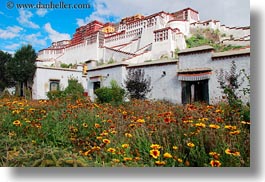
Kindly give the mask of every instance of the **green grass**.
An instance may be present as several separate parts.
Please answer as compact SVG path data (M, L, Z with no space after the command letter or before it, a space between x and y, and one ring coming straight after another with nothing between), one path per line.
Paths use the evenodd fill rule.
M31 101L15 99L0 99L0 138L0 166L58 166L125 167L142 167L165 166L169 167L196 166L204 167L211 166L211 160L218 161L222 166L245 167L250 165L250 140L249 121L241 122L243 117L239 111L232 110L226 103L210 106L198 104L182 106L156 101L142 101L136 100L117 106L106 104L96 104L86 100L77 100ZM151 144L158 144L160 154L155 158L150 155L151 150L157 150ZM189 147L187 143L193 143L195 147ZM168 158L163 155L168 152L171 156ZM216 155L208 154L215 151ZM216 130L213 126L220 127ZM129 144L126 148L123 144Z

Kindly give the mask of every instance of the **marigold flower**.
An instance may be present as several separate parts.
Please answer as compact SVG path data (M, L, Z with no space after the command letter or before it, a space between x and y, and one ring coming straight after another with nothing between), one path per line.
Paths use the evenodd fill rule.
M130 157L124 157L123 160L126 161L132 161L132 158Z
M13 123L13 125L17 126L21 126L22 125L20 121L19 120L15 120Z
M143 119L137 119L136 122L140 123L144 123L146 121Z
M188 142L190 143L187 143L187 146L191 148L195 147L195 146L192 142Z
M157 150L161 148L161 146L157 144L153 144L149 147L153 149L157 149Z
M128 148L129 146L129 144L122 144L122 148Z
M155 164L159 166L165 165L167 163L164 161L155 161Z
M196 123L195 125L196 127L205 128L207 126L203 123Z
M219 109L218 109L214 111L216 112L214 113L222 113L223 111Z
M235 126L229 125L225 125L225 129L232 130L236 130L238 128Z
M109 141L111 140L106 139L103 139L103 143L108 144L112 143Z
M97 151L95 150L100 150L102 148L98 146L94 146L93 148L92 146L92 150Z
M111 153L115 153L116 151L116 149L112 148L108 148L107 151Z
M236 151L233 151L229 149L227 149L226 148L225 153L229 155L238 156L236 157L240 156L240 152Z
M125 133L125 136L129 138L133 137L131 136L133 135L129 133Z
M121 162L120 161L119 159L112 159L112 162L117 163Z
M163 157L166 158L172 158L172 155L169 153L164 153Z
M232 131L228 133L231 135L236 135L240 134L240 130L235 130L237 131Z
M136 160L134 161L137 161L142 160L140 159L142 158L138 157L133 158Z
M84 128L87 128L88 126L88 124L86 123L84 123L82 124Z
M100 128L102 126L100 124L96 123L95 122L95 126L94 124L95 128Z
M215 129L219 129L221 127L218 125L214 124L210 124L209 127Z
M221 166L221 162L217 160L211 160L210 163L211 166L214 167L220 167Z
M85 154L83 155L88 156L91 152L91 150L89 150L83 153Z
M150 154L153 158L157 159L160 155L160 151L155 149L151 150L150 149Z
M176 160L180 163L184 162L183 161L183 160L179 158Z
M165 117L167 118L164 118L164 122L167 123L167 124L171 122L171 119L169 117Z

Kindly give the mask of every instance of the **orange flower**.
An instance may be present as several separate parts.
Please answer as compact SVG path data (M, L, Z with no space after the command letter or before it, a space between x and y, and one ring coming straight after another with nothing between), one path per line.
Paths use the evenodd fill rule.
M240 152L236 151L233 151L229 149L226 149L225 152L226 154L236 156L240 156Z
M128 157L124 157L124 159L123 157L124 161L132 161L132 158Z
M236 135L240 134L240 130L235 130L237 131L232 131L228 133L231 135Z
M137 119L136 122L140 123L144 123L146 121L143 119Z
M163 157L166 158L172 158L172 155L169 153L164 153Z
M169 117L165 117L167 118L164 118L164 122L167 123L167 124L171 122L171 119Z
M122 144L122 148L128 148L129 146L129 144Z
M94 124L95 128L100 128L101 127L100 124L96 123L95 122L95 126Z
M21 126L22 125L20 121L19 120L15 120L13 123L13 125L17 126Z
M210 163L212 167L220 167L221 166L221 162L217 160L211 160Z
M161 148L161 146L157 144L153 144L150 146L152 149L156 149L157 150Z
M153 158L157 159L160 155L160 151L155 149L151 150L150 149L150 154Z
M207 126L203 123L196 123L195 126L201 128L205 128Z
M195 147L195 146L192 142L188 142L190 143L187 143L187 146L191 148Z
M219 125L211 124L210 123L209 127L215 129L219 129L221 127Z
M109 141L111 140L106 139L103 139L103 143L108 144L112 143Z
M155 161L155 164L159 166L165 165L167 163L164 161Z
M88 126L88 124L86 123L84 123L82 124L84 128L87 128Z
M113 148L108 148L107 151L113 154L117 151Z

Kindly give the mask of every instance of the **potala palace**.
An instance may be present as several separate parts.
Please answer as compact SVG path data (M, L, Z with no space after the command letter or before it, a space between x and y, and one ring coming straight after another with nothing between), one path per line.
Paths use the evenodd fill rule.
M33 99L46 99L47 92L54 89L67 87L68 79L71 77L78 79L83 85L87 94L92 100L95 98L94 91L97 87L109 86L111 80L116 80L118 84L123 85L128 70L137 68L144 69L146 75L150 75L153 88L147 98L166 100L176 103L187 103L195 101L205 101L209 103L213 103L219 101L222 95L217 78L217 72L221 69L229 71L233 60L236 64L238 69L243 69L250 75L250 27L228 27L222 24L217 20L211 20L201 21L199 17L199 12L191 8L187 8L182 10L174 12L166 12L162 11L148 16L144 16L139 14L121 19L119 23L103 23L96 20L77 28L71 40L62 40L57 42L53 42L51 46L39 51L37 62L37 68L34 80L33 89ZM212 46L203 46L191 48L187 48L186 43L186 39L190 37L199 30L211 30L220 32L220 43L228 45L239 45L243 47L237 50L222 52L215 52ZM75 69L61 68L61 63L75 65ZM246 86L249 83L244 83L242 87Z

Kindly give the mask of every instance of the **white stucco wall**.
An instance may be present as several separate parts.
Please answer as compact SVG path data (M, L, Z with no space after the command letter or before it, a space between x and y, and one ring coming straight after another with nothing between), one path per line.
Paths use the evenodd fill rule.
M250 56L230 56L219 59L212 59L212 52L207 51L209 52L199 53L187 54L183 55L179 55L179 68L182 69L206 68L210 68L212 71L212 73L209 80L209 100L210 104L219 102L222 98L223 94L218 81L217 74L222 69L229 72L231 68L232 61L234 60L237 66L238 73L241 69L246 69L246 74L250 75ZM247 102L249 99L249 97L244 97L241 94L243 101ZM247 88L247 81L241 86L241 90L243 88Z
M149 75L151 78L151 86L153 87L151 92L147 95L148 99L163 100L169 101L175 103L181 103L181 83L177 78L177 63L175 62L172 64L155 65L151 66L137 67L131 66L133 67L129 67L126 69L136 69L136 68L145 70L145 76ZM166 75L162 77L163 71L165 71Z
M91 81L90 77L94 77L101 76L100 81L101 87L109 87L110 85L111 80L116 80L116 81L120 87L124 82L126 71L126 69L124 65L119 66L101 69L93 69L88 71L87 74L87 82L88 94L90 97L92 101L93 99L94 101L95 97L93 89L93 78Z
M80 83L84 84L84 78L82 78L82 71L79 71L71 69L64 69L44 67L37 67L34 79L33 81L32 94L33 99L47 99L47 94L50 90L50 80L59 80L60 82L60 88L65 89L68 85L68 79L71 78L76 78ZM84 88L86 88L86 85L83 85Z

